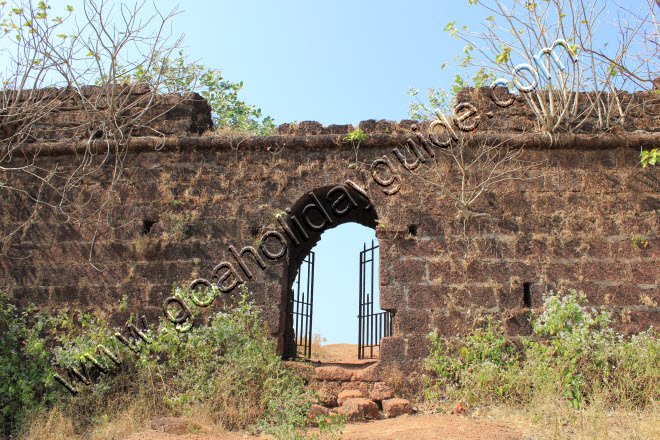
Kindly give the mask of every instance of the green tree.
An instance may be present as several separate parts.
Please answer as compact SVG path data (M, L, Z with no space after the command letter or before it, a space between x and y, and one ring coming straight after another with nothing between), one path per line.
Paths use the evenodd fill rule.
M188 63L183 51L179 51L178 56L171 59L165 56L159 57L157 62L151 67L152 71L145 71L141 68L136 70L132 76L127 75L122 78L122 82L135 83L154 80L158 75L162 75L164 79L161 85L160 93L176 93L182 90L198 91L211 105L214 124L214 130L219 131L225 129L245 135L271 135L275 127L273 118L262 115L262 110L239 100L238 94L243 87L243 82L236 83L225 80L222 75L222 71L218 69L208 69L204 65L193 63Z
M220 70L209 69L200 76L200 84L206 88L201 93L203 97L207 99L212 108L214 121L216 129L226 128L256 135L271 135L275 128L274 120L269 116L264 117L261 110L238 99L238 92L243 88L243 82L235 83L224 80Z
M409 116L415 120L431 120L451 115L456 104L458 104L456 97L459 91L467 87L472 87L477 88L488 85L488 82L494 80L494 73L485 73L485 69L481 69L471 77L464 77L457 73L448 91L440 88L429 88L426 93L426 98L427 102L422 101L419 96L419 89L410 88L408 94L414 97L416 101L409 103Z

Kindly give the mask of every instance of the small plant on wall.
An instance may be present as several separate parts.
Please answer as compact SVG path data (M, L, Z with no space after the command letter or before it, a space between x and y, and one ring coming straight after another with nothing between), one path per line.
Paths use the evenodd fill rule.
M655 166L660 159L660 151L656 148L649 151L645 150L640 153L640 161L643 168L646 168L648 165Z
M163 228L169 237L176 241L181 241L191 236L190 224L193 219L192 215L188 213L176 213L168 214L170 213L164 215Z
M349 167L353 167L353 166L357 167L358 161L358 153L359 147L361 142L367 139L367 135L361 129L357 129L352 132L346 135L343 139L344 142L350 142L354 148L355 156L355 162L350 164L349 163Z
M632 245L635 250L640 250L640 248L644 248L644 249L648 247L648 241L641 237L636 236L631 238Z

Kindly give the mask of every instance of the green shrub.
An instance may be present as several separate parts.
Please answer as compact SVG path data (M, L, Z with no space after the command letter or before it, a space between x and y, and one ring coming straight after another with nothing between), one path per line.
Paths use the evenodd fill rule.
M654 328L650 330L633 336L628 340L624 340L616 344L614 355L614 362L611 369L612 373L606 384L610 402L636 407L643 407L660 401L660 335Z
M608 363L613 357L615 345L615 335L610 326L612 322L610 313L603 311L590 311L584 305L587 301L584 293L571 290L566 296L550 295L544 299L544 312L532 322L532 328L541 340L524 340L526 358L525 373L534 375L533 385L537 391L545 391L549 393L559 392L569 400L574 407L579 408L584 398L593 395L594 391L600 390L611 372Z
M0 332L2 339L0 346L0 436L5 437L16 432L25 419L27 409L37 409L53 403L56 399L56 393L51 389L47 389L46 385L51 382L53 372L50 366L50 354L46 347L45 341L41 336L52 324L43 313L35 314L32 307L22 311L10 303L6 294L0 294Z
M316 395L306 386L305 379L286 368L276 352L276 343L261 320L259 310L249 299L249 292L244 287L230 310L210 314L207 325L177 326L165 318L147 327L136 326L142 335L128 340L134 350L117 341L116 333L99 314L80 314L75 325L66 315L53 320L60 328L69 330L56 337L61 345L53 350L55 361L60 367L60 377L78 392L70 396L63 387L51 379L50 389L56 385L63 408L78 433L87 432L108 419L108 414L116 414L138 400L143 406L144 412L155 415L187 415L193 417L201 411L214 416L213 423L230 430L247 429L271 433L278 438L304 438L307 412ZM172 293L189 304L194 315L202 309L192 302L192 291L175 287ZM201 299L219 294L217 290L210 289L194 295ZM85 377L87 385L62 371L75 371ZM324 431L330 432L340 424L333 420ZM39 427L31 427L32 431L43 432Z
M464 399L469 402L473 402L494 399L508 399L513 393L512 386L517 384L517 376L520 371L521 358L514 344L505 337L501 323L486 318L485 327L479 328L460 340L450 340L431 334L431 351L427 361L427 368L435 374L426 391L426 398L436 399L445 395L454 398Z
M538 399L559 397L577 410L594 398L605 398L609 404L642 407L660 399L660 339L653 329L627 339L611 329L612 320L610 312L590 310L585 306L586 298L583 293L570 290L566 294L550 292L544 299L544 311L531 321L534 334L529 338L522 338L519 351L505 335L501 325L488 320L485 328L477 329L462 339L447 339L431 335L431 352L426 364L432 374L427 391L427 397L434 399L445 397L483 403L502 402L526 404Z
M304 384L301 378L294 376L285 369L276 351L275 342L261 321L258 309L248 299L248 294L245 289L230 313L219 312L212 316L208 325L195 327L187 332L178 332L172 323L163 318L153 344L149 348L149 352L160 353L164 361L146 352L141 356L147 368L161 368L156 374L157 378L168 384L164 394L167 404L174 408L182 408L191 403L209 402L221 415L223 424L228 429L241 429L259 422L266 425L272 420L279 419L278 407L273 407L271 402L279 400L285 395L288 403L295 410L291 417L305 415L310 403L311 393L303 388ZM189 299L189 292L177 288L175 294Z

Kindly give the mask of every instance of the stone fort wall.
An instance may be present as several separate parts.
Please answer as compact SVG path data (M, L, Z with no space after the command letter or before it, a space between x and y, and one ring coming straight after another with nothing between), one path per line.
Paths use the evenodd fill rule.
M380 244L380 306L394 313L394 335L382 342L382 360L418 360L427 354L427 335L434 329L447 336L468 333L480 312L502 319L510 335L529 334L528 316L540 307L544 291L573 287L585 292L590 304L612 310L619 329L632 333L660 324L660 170L638 166L640 147L658 147L658 102L627 123L630 133L560 135L551 145L545 136L532 134L533 118L520 100L504 109L494 104L483 90L464 90L460 96L478 110L479 124L469 135L471 142L497 135L513 146L523 146L522 158L539 164L528 172L525 180L508 181L483 194L472 209L485 215L462 221L451 199L406 170L416 160L405 147L409 138L423 149L428 123L365 120L358 125L368 136L358 146L342 139L357 126L325 126L312 122L281 126L274 137L245 137L194 135L209 109L202 105L189 105L167 122L178 129L165 140L138 136L130 142L123 163L123 177L102 218L79 225L66 222L51 209L40 209L36 220L16 234L0 258L0 288L17 302L55 309L102 309L114 323L123 324L131 313L145 314L150 323L160 317L173 284L187 285L197 279L220 280L227 291L237 279L245 280L272 333L282 345L286 324L286 299L298 266L326 228L352 221L374 228ZM36 163L43 166L76 167L83 142L37 139L32 146L41 150ZM30 213L22 209L22 196L4 191L0 196L2 231L19 226ZM93 195L111 178L102 172L86 180L85 194ZM207 310L217 310L227 305L237 288L218 297ZM14 178L13 185L35 192L32 182ZM128 311L117 311L118 303L124 294L128 297ZM633 247L633 237L646 239L648 246ZM632 99L649 99L649 95L635 95ZM398 160L396 149L408 162Z

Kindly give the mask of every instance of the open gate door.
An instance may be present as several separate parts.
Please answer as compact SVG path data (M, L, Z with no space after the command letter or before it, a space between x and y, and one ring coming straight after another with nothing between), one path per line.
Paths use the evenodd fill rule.
M384 337L388 337L392 335L392 325L391 312L385 311L374 313L374 262L378 261L376 251L379 246L374 244L372 239L371 247L367 249L365 242L364 250L360 252L359 291L359 322L358 359L373 359L379 357L380 340Z
M287 325L285 333L286 348L285 353L287 358L302 358L309 359L311 355L312 333L313 292L314 280L314 252L311 252L302 262L292 289L289 293L289 298L287 304Z

